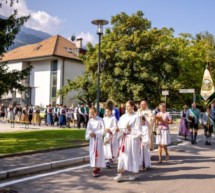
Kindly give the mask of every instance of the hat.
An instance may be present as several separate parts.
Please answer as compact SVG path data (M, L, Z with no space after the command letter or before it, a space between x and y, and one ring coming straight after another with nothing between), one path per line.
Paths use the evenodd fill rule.
M189 107L186 105L183 106L184 109L188 109Z

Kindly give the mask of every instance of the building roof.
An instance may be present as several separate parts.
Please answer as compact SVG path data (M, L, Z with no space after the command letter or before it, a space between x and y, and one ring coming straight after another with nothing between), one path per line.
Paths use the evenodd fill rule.
M57 56L72 59L80 60L78 56L77 55L77 51L78 49L75 44L71 42L63 37L59 35L56 35L37 43L19 47L4 54L2 61L13 61L31 59L45 57L53 56Z

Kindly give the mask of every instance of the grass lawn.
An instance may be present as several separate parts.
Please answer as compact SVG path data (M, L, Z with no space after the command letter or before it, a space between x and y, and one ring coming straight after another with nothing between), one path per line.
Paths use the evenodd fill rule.
M65 129L61 130L52 130L28 131L4 133L0 133L0 155L11 154L16 153L33 151L65 147L70 147L84 144L86 143L85 138L85 130L69 129Z

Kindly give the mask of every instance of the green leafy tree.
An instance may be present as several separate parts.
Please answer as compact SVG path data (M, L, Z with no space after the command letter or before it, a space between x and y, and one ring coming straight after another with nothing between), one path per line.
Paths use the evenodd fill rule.
M58 96L66 96L66 94L75 89L76 93L74 97L75 98L84 103L88 104L90 107L91 103L93 103L95 99L94 97L96 94L96 85L93 80L94 78L93 74L92 76L88 75L90 74L84 73L84 75L78 77L74 80L67 80L67 83L63 88L58 91Z
M15 9L14 13L7 18L0 18L0 58L3 58L4 53L8 51L9 46L14 43L13 42L22 25L26 22L29 17L30 16L24 17L17 17L17 12ZM24 69L21 71L10 71L8 70L8 66L6 62L0 60L0 88L0 96L5 93L7 93L14 90L24 91L25 89L21 82L24 79L29 75L31 69L30 65L28 68ZM0 6L2 10L3 7L2 2L5 2L2 0ZM8 1L11 3L11 7L13 5L14 1Z
M206 57L206 62L208 66L209 67L212 74L215 74L215 40L213 34L211 34L208 32L203 32L205 33L200 33L196 34L196 41L199 42L203 42L205 43Z
M199 71L202 75L206 56L207 44L203 40L198 41L189 34L182 34L175 38L174 31L172 28L163 28L159 29L151 27L151 23L140 10L134 14L128 15L123 12L112 17L111 22L112 28L106 30L106 34L102 37L101 46L101 58L106 61L105 69L101 74L101 92L103 101L109 98L119 102L124 102L130 99L137 101L144 99L148 100L151 105L155 106L164 99L161 94L163 90L169 90L170 94L167 101L170 106L174 106L192 101L192 96L187 96L179 94L179 88L194 88L199 91L201 84L201 80L202 76L199 76ZM98 45L92 46L90 43L87 48L88 52L82 59L86 67L86 73L94 76L91 81L95 87L97 73L98 49ZM91 98L96 98L96 92L95 88ZM80 83L79 88L84 87Z

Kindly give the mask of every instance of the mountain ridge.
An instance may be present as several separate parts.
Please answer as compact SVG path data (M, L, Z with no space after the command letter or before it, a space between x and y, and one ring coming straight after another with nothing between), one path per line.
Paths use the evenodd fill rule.
M45 32L40 31L32 29L33 28L28 28L24 26L23 26L19 32L16 36L16 37L13 44L9 47L9 50L15 49L15 48L26 45L31 44L37 43L41 41L50 37L51 37L51 35Z
M37 43L48 38L52 36L48 33L41 31L30 28L23 26L22 26L19 32L14 40L13 44L9 47L8 51L12 50L18 47L26 45L31 44ZM0 14L0 19L6 19L6 17L1 15Z

